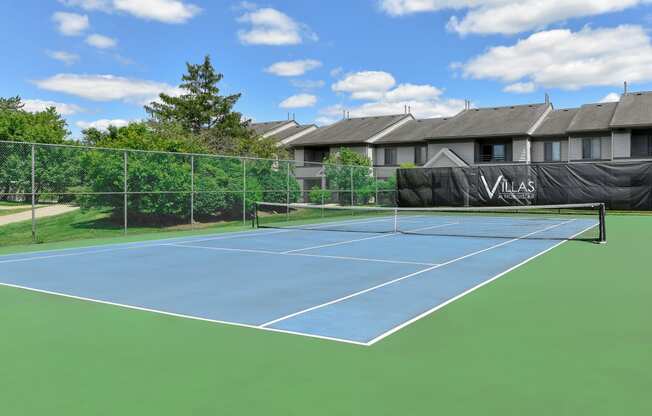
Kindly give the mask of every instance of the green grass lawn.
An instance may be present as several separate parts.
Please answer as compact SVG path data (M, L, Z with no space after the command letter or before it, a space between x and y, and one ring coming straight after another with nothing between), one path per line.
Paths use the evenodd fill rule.
M0 413L9 415L425 415L652 415L652 273L650 269L650 250L652 246L652 216L613 216L608 216L608 245L569 242L372 346L365 347L176 318L0 287Z
M28 203L22 202L4 201L0 201L0 207L4 209L0 209L0 216L5 216L22 212L29 211L31 208Z
M9 209L0 209L0 216L5 216L19 213L32 210L30 209L32 208L13 208Z
M32 228L31 221L26 221L0 226L0 254L15 252L40 250L85 245L91 245L132 241L138 241L144 238L161 238L252 229L250 224L243 225L241 221L224 222L209 224L197 224L194 230L189 225L173 226L142 226L130 225L126 236L123 227L118 221L111 219L111 212L107 210L92 209L84 211L76 211L60 215L37 219L37 239L39 244L32 244Z

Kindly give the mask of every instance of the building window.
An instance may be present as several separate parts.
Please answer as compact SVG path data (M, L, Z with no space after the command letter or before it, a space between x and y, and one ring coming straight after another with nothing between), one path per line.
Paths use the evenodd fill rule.
M544 161L549 162L556 162L561 161L561 142L557 141L551 142L544 142Z
M512 158L511 157L511 143L480 143L477 147L477 162L510 162Z
M631 157L652 157L652 131L648 132L633 133L631 139Z
M586 138L582 139L582 159L590 160L593 159L602 159L601 152L601 138Z
M329 147L320 147L318 148L305 148L304 153L304 162L316 162L320 163L324 161L329 155Z
M422 166L426 164L427 162L427 145L417 145L414 149L414 160L416 165L418 166Z
M384 165L388 165L393 166L397 165L397 148L389 147L384 149Z

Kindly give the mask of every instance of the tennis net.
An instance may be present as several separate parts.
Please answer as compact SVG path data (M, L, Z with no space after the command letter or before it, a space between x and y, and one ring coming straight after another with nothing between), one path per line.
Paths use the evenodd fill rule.
M290 204L259 202L255 204L254 228L278 228L294 230L331 231L367 233L393 233L484 238L569 240L573 239L600 242L606 242L605 208L603 203L507 207L417 208L398 208L299 204Z

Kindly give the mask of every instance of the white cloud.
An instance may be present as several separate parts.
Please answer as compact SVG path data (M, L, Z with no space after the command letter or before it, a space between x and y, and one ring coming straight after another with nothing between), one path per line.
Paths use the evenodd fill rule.
M46 51L47 55L51 58L57 60L66 64L67 65L72 65L80 59L79 55L63 51Z
M184 23L196 16L202 11L199 6L179 0L58 0L65 5L72 7L79 7L85 10L92 11L101 11L109 13L116 12L123 12L145 20L153 20L165 23L169 23L173 24Z
M645 3L649 3L649 0L524 0L517 2L510 0L380 0L380 8L391 16L398 16L424 12L435 12L443 10L465 10L466 14L460 17L456 16L451 17L448 23L448 28L461 34L475 33L480 34L498 33L511 34L538 29L554 23L574 18L592 16L619 11Z
M52 17L53 21L57 24L60 33L66 36L79 36L90 27L88 16L73 13L59 12L55 12Z
M264 70L265 72L279 76L289 77L294 76L299 76L303 75L308 71L321 67L322 65L321 61L310 59L305 60L287 61L276 62Z
M54 107L58 113L64 116L72 115L82 111L84 109L76 105L36 99L27 99L22 101L24 105L23 110L34 113L44 111L51 107Z
M382 98L387 91L394 86L396 82L393 76L387 72L379 71L362 71L357 73L349 74L343 79L332 85L332 91L339 92L350 93L352 99L371 100L376 100Z
M290 80L290 82L294 87L306 90L312 90L316 89L323 88L325 84L325 81L321 80Z
M86 39L86 43L96 48L101 49L107 49L114 48L117 44L117 40L103 35L97 34L90 34Z
M285 14L273 8L261 8L246 13L238 18L238 22L252 25L248 30L242 30L238 32L238 36L242 44L253 45L294 45L302 43L305 38L315 41L318 40L318 36L305 25L297 22Z
M608 94L600 100L601 103L612 102L616 102L620 101L621 95L618 93L613 92Z
M86 121L79 121L75 123L77 127L83 130L93 128L104 131L108 130L109 126L120 127L124 127L129 125L130 121L121 119L102 119L90 122Z
M511 46L497 46L459 66L465 76L480 79L495 79L507 83L528 82L547 87L556 87L573 90L588 86L620 86L624 80L632 82L644 82L652 80L652 45L645 29L639 26L622 25L614 28L591 29L587 27L577 32L564 29L539 32L519 41Z
M140 18L175 24L184 23L196 16L201 12L201 8L195 5L176 0L113 0L113 5L116 10L126 12Z
M329 73L331 77L335 78L339 76L343 71L343 69L340 65L340 67L333 68Z
M69 7L79 7L85 10L92 11L100 10L101 11L111 11L110 0L59 0L59 2Z
M448 100L441 100L419 101L411 100L407 101L391 102L382 101L367 103L349 110L352 117L376 116L394 114L403 114L406 105L410 108L411 113L418 118L448 117L456 114L464 108L464 100L450 99Z
M300 94L291 96L284 100L279 104L279 107L288 109L295 108L300 108L313 107L317 101L317 97L313 95L309 94Z
M506 86L503 89L504 92L520 94L524 94L534 92L536 88L535 84L531 82L518 82Z
M165 93L171 95L180 95L180 89L163 83L145 80L132 79L110 75L89 75L67 74L58 74L47 79L34 81L38 87L46 90L68 94L95 101L122 101L143 104L157 99L160 93Z
M437 98L442 94L442 90L430 85L417 85L407 83L409 84L400 84L399 86L385 94L385 100L389 102L399 102L409 100L414 100L423 101Z
M241 1L241 2L234 6L233 7L234 10L254 10L258 8L257 4L252 2L246 1Z
M333 90L350 93L350 99L361 99L369 102L349 108L339 104L321 109L315 122L321 125L330 124L342 118L342 112L346 109L352 117L378 116L382 115L403 114L408 106L414 116L420 118L426 118L452 116L464 108L464 100L442 98L443 91L433 85L404 83L394 87L396 82L391 74L385 72L371 71L363 71L349 76L333 85Z

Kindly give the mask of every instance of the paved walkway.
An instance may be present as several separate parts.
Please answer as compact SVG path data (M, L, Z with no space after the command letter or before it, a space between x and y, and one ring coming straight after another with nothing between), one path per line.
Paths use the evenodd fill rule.
M38 219L62 214L74 211L79 209L79 207L70 205L53 205L37 208L36 215ZM4 216L0 216L0 226L23 221L31 220L31 210Z

